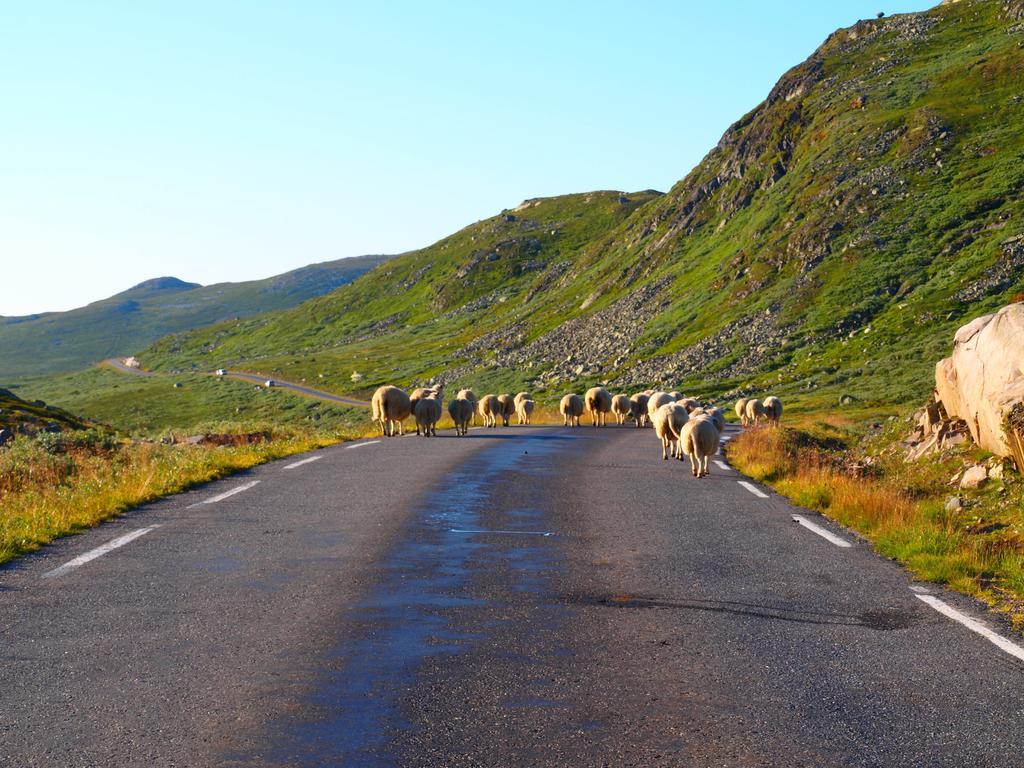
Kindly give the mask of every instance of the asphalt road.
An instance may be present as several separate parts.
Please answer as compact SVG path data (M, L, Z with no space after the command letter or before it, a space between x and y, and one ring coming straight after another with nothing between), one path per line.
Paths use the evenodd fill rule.
M519 427L430 439L410 437L348 444L278 462L152 504L0 569L0 766L1020 766L1024 752L1024 662L922 601L935 599L1010 635L968 599L919 585L848 532L750 485L731 469L713 464L710 478L695 481L680 462L660 460L660 448L650 430ZM792 521L798 513L836 541ZM122 545L85 560L110 541Z

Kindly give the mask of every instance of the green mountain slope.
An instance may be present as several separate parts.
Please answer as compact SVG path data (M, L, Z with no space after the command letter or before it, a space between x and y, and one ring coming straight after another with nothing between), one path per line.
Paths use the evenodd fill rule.
M1024 287L1024 2L964 0L920 13L866 21L835 33L806 61L787 73L760 106L734 124L702 162L666 195L597 193L538 200L476 224L420 251L402 256L333 293L284 311L168 337L145 352L144 363L158 368L240 366L296 378L316 376L337 391L365 391L386 380L405 384L434 377L485 387L558 389L600 380L631 389L659 384L710 395L769 388L811 404L830 402L842 391L875 403L905 403L928 395L933 363L946 352L955 327L1014 298Z
M71 311L19 317L0 317L0 377L7 379L21 376L79 369L108 357L132 354L167 333L208 325L225 319L294 306L309 298L325 294L351 281L388 258L380 256L365 256L311 265L263 280L202 286L167 277L150 280L109 298Z

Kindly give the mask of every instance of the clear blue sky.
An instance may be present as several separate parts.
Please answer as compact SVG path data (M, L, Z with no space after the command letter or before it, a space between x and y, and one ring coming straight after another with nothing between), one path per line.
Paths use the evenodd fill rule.
M835 29L873 15L924 9L937 0L893 4L863 0L602 2L331 2L327 0L24 2L0 0L0 251L3 263L0 315L78 307L152 277L169 275L204 283L265 277L312 262L368 253L393 253L416 248L529 197L599 189L668 189L712 148L728 125L758 103L784 71L805 58Z

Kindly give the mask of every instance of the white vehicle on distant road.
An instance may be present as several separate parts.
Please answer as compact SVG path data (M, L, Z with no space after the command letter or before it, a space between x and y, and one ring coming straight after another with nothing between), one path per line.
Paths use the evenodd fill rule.
M215 371L215 375L221 377L226 375L227 374L227 370L223 368L220 368Z
M270 388L276 386L276 382L272 379L267 379L264 384L265 388Z

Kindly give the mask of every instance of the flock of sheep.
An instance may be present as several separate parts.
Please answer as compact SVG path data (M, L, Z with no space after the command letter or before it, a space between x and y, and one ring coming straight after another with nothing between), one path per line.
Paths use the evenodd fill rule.
M606 426L608 413L612 413L620 425L632 419L638 427L652 426L662 445L662 459L689 457L693 475L698 478L708 475L708 459L717 453L725 423L725 413L718 407L701 405L697 399L683 396L680 392L646 391L632 395L618 394L614 396L603 387L593 387L583 395L567 394L560 401L559 408L565 426L578 427L585 411L589 413L593 426ZM375 391L371 403L373 419L386 437L404 433L403 422L410 416L414 417L417 435L434 436L443 412L443 388L418 388L410 394L395 386L382 386ZM456 434L465 435L476 415L481 417L485 427L495 427L499 418L506 427L514 414L520 424L529 424L536 404L528 393L488 395L478 399L471 389L462 389L448 403L447 410L455 425ZM772 395L762 401L744 397L736 403L736 413L745 427L764 421L777 426L782 414L782 402Z

